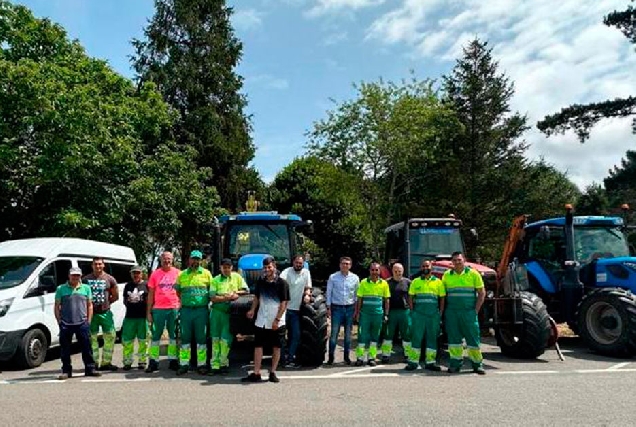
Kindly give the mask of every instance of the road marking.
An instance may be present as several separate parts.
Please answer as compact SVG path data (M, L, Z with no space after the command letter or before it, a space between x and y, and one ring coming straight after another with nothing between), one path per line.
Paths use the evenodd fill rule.
M624 366L628 366L631 362L621 362L623 363L619 363L608 368L606 369L609 370L616 370L626 367Z
M341 372L337 372L335 373L329 375L331 376L338 376L358 373L374 369L377 367L373 367L369 366L368 367L364 367L350 370Z
M279 378L284 379L336 379L359 378L363 378L386 377L395 377L404 376L404 374L400 374L396 372L397 373L371 373L360 375L336 375L332 374L328 375L306 375L284 376L279 376Z
M0 380L0 385L10 384L10 382L5 380Z
M636 368L632 368L628 369L599 369L579 370L572 371L574 372L583 374L594 373L621 373L632 372L636 372Z
M494 371L494 373L501 375L517 375L538 374L557 374L561 372L568 372L566 371L544 370L543 371L539 370L535 370L537 371Z

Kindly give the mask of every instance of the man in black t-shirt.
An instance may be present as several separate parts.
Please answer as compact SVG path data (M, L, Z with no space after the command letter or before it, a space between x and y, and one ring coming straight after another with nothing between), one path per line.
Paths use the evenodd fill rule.
M385 363L389 363L392 350L393 338L397 329L399 331L403 344L404 354L406 358L410 350L410 312L408 302L408 293L410 284L410 280L404 276L404 267L399 263L395 263L392 268L392 276L388 281L390 290L389 309L389 316L388 321L385 326L381 348L382 352L381 362Z
M255 343L254 358L254 372L241 380L245 382L261 382L261 376L260 372L264 346L272 346L272 362L269 377L270 382L279 382L276 372L280 357L285 335L285 317L287 304L290 299L289 287L287 282L278 275L275 261L272 257L268 257L263 260L264 275L257 280L254 292L255 297L251 309L247 312L247 317L252 319L257 311L255 324L256 328L254 339Z
M123 294L126 313L122 327L123 358L124 370L130 370L133 362L134 343L136 338L138 341L138 369L145 369L147 360L147 333L148 329L146 317L148 288L147 287L147 282L143 280L143 273L142 268L138 266L134 266L131 270L132 281L126 283Z

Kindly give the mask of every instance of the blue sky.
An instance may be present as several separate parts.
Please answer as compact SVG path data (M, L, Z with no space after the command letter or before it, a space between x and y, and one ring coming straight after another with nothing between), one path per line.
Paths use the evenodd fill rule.
M535 0L521 2L514 0L233 0L228 3L236 9L233 21L238 36L244 44L243 59L237 71L246 78L244 90L249 100L248 112L253 116L253 138L257 148L254 164L265 180L270 181L279 170L304 151L305 132L333 106L329 99L343 100L353 96L352 83L379 79L401 80L413 69L418 77L438 78L451 69L465 42L475 36L489 40L502 69L515 81L517 90L512 107L529 116L533 124L544 115L575 102L581 103L636 93L636 55L632 47L618 31L602 25L602 16L613 9L623 9L629 2L622 0L589 1L587 8L580 8L581 0ZM120 73L132 78L128 56L133 52L129 40L141 37L144 26L153 13L153 0L16 0L32 9L36 16L48 17L64 26L71 37L79 39L90 55L105 59ZM629 120L610 120L595 128L589 141L581 146L572 133L547 139L533 128L524 137L531 145L528 155L532 158L542 157L565 172L581 187L605 177L609 168L618 163L636 139L631 133Z

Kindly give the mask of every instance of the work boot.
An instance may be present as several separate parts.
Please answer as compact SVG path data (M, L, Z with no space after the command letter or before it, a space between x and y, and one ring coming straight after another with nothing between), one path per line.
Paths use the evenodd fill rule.
M329 366L332 366L334 363L334 358L333 356L329 356L328 361L325 363Z
M132 369L132 365L126 364L123 366L123 370L126 371L130 371Z
M280 380L277 376L275 372L270 372L269 375L269 382L278 383L280 382Z
M72 377L72 373L67 373L65 372L58 375L57 379L62 381L65 380L70 379Z
M473 368L473 372L478 374L479 375L485 375L486 373L485 369L481 366L478 366Z
M173 359L169 361L169 369L175 371L179 369L179 365L178 360L174 359Z
M256 374L252 372L248 376L241 379L241 382L250 382L254 383L261 382L262 380L262 378L260 374Z
M451 374L459 373L460 372L460 368L456 367L449 367L447 370L448 373Z
M208 368L204 366L202 366L197 368L197 373L200 375L207 375L208 371Z
M439 372L441 371L441 367L439 365L433 363L429 364L426 364L424 369L435 372Z
M90 370L92 371L86 371L85 373L85 377L101 377L102 375L101 373L94 370Z
M346 365L350 365L352 364L352 360L351 362L350 358L346 357L344 360L344 362Z
M417 370L418 366L418 364L417 363L413 363L409 362L405 367L404 370L408 371L412 371Z
M381 363L384 364L389 364L390 362L390 357L387 355L383 355L381 358Z
M181 366L177 369L176 374L177 376L181 376L187 373L189 369L188 366Z
M146 363L138 363L137 369L140 370L145 370L146 368Z
M108 364L103 364L99 366L98 370L101 371L106 371L115 372L119 369L118 368L117 366L112 364L113 363L106 363Z
M158 362L155 360L150 359L148 366L145 371L147 373L151 373L157 371L158 371Z
M373 359L369 359L367 363L369 366L373 367L377 366L377 364L375 360Z

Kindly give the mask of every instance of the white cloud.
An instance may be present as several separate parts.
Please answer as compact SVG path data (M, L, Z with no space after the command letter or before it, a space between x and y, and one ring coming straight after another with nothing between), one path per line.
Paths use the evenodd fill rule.
M584 9L579 0L537 0L522 2L515 0L454 0L450 2L413 0L402 0L399 5L374 21L367 29L367 39L377 40L386 45L402 44L411 48L413 53L428 61L432 60L444 65L449 65L462 54L461 48L470 39L477 37L490 42L494 58L500 62L500 67L515 83L516 93L511 107L529 115L531 126L545 116L573 103L587 103L636 93L636 55L631 44L619 31L602 24L603 16L615 9L620 10L626 6L625 0L608 0L601 2L589 2ZM524 137L532 144L528 154L532 157L542 156L557 167L568 172L570 177L580 186L602 180L613 165L619 163L628 148L632 148L636 138L631 132L631 120L607 120L596 127L585 144L580 144L573 133L547 138L533 127Z
M231 18L232 23L235 28L240 31L248 31L252 30L261 26L264 15L264 13L257 10L253 8L247 9L241 9L235 10Z
M318 17L329 13L340 12L344 10L355 10L375 6L382 4L386 0L315 0L313 5L307 12L307 16L312 17Z
M254 85L271 89L281 90L285 90L289 88L289 83L287 79L280 78L266 74L263 74L245 78L248 85Z
M347 31L341 31L337 32L334 32L327 35L323 40L323 45L326 46L330 46L335 45L347 40L348 39L348 35Z

